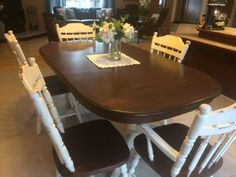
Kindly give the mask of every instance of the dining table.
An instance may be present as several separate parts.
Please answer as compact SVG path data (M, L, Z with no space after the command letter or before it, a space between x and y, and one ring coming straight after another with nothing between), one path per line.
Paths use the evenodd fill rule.
M39 51L43 58L49 66L58 76L83 106L93 113L100 116L105 119L122 123L127 124L129 134L127 138L127 143L131 149L133 140L137 133L134 127L138 124L146 123L164 120L196 109L203 103L209 103L222 92L222 88L218 81L207 74L187 66L165 58L160 55L155 54L128 43L122 43L121 49L122 53L137 61L139 64L125 66L102 68L95 65L87 56L97 54L107 54L109 51L109 44L98 42L56 42L42 46ZM138 157L131 166L128 173L130 177L134 172L138 159ZM119 171L114 171L112 177L119 176Z
M222 89L218 81L207 74L185 65L172 61L128 43L122 43L121 52L140 62L140 64L120 67L100 68L98 67L88 59L87 55L92 54L97 54L108 53L109 44L98 42L93 43L85 42L56 42L42 46L39 51L43 58L50 67L66 85L82 105L92 112L106 119L127 124L138 124L162 120L194 110L201 104L210 102L221 93Z

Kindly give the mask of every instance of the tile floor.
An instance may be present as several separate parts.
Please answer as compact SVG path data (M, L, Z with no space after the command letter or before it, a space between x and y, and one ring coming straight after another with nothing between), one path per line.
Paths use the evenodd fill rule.
M18 78L17 69L18 68L16 60L13 55L9 53L9 49L6 43L0 43L0 81L1 85L0 90L1 95L0 104L0 177L54 177L55 168L51 153L51 147L50 142L45 131L39 136L36 135L35 130L35 116L33 116L33 108L31 102ZM27 41L21 43L23 49L28 57L32 56L36 57L40 67L45 75L51 74L52 72L44 62L38 52L39 47L47 43L47 39L44 37ZM224 164L220 171L214 176L219 177L232 177L236 175L236 141L224 156ZM151 177L158 176L148 166L141 162L137 168L136 177ZM211 104L214 109L229 105L235 101L222 95L214 100ZM190 113L170 119L170 122L181 122L188 125L191 123L194 112L190 112ZM125 125L117 123L114 123L124 136L126 136ZM62 99L62 97L56 97L56 103L59 103ZM147 49L149 44L142 44L142 48ZM97 118L93 115L90 115L86 118L90 119ZM97 176L108 176L108 174L100 174Z

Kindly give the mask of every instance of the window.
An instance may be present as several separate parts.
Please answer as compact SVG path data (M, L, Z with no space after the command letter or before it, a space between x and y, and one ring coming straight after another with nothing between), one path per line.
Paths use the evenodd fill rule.
M90 8L95 7L99 8L103 7L103 4L104 0L66 0L66 7L73 7L86 8Z
M165 5L165 0L159 0L159 7L164 7Z

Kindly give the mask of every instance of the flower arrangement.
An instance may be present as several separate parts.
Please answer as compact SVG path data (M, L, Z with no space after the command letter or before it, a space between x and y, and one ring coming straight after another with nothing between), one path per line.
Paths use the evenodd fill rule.
M134 27L128 23L124 22L126 18L121 17L121 19L119 20L112 18L110 22L106 21L103 21L101 25L100 27L99 25L99 30L97 36L97 40L100 41L104 41L105 43L109 43L114 41L115 40L119 40L126 41L130 39L134 36Z
M127 42L129 40L134 37L134 27L128 23L125 22L126 18L127 17L121 17L120 20L119 20L112 18L111 21L103 21L99 27L98 28L97 39L98 41L102 41L106 43L109 43L110 45L109 49L110 55L111 60L120 60L121 58L121 54L120 50L121 46L121 41Z

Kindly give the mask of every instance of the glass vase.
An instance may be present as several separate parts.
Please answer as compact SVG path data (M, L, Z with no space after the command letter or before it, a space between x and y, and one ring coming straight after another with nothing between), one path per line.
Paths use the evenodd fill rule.
M119 40L115 40L112 42L110 42L109 49L110 59L116 61L116 60L120 60L121 58L121 41Z

